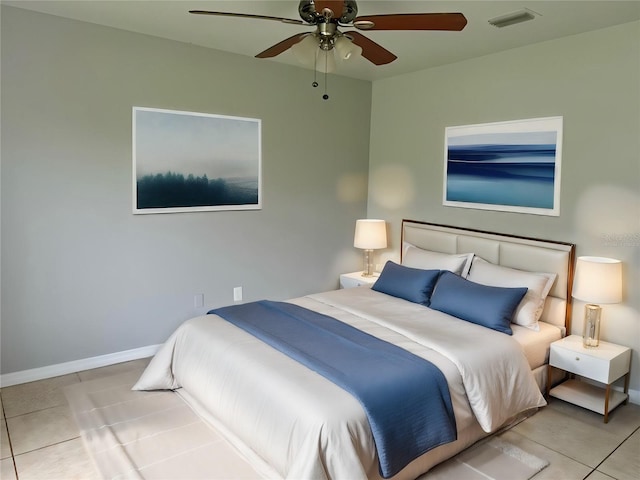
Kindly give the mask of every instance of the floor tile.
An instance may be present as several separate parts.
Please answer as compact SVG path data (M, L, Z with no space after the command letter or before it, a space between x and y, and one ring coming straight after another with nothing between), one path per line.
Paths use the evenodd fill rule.
M590 410L579 407L570 403L553 398L551 399L549 407L566 416L571 417L582 422L616 435L625 438L632 434L636 429L640 427L640 405L632 404L622 405L610 412L609 418L609 422L605 424L603 416Z
M3 480L15 480L17 479L14 466L13 460L14 459L10 458L0 460L0 478Z
M62 389L66 386L81 381L76 373L52 378L8 387L2 388L2 399L6 417L9 418L61 405L66 405L66 399Z
M15 456L17 472L20 480L99 480L99 476L88 454L85 450L81 439L77 438L27 453Z
M11 457L11 449L9 441L8 432L6 426L3 421L0 427L0 459L3 459Z
M65 394L68 400L68 392L77 389L84 391L92 391L97 392L103 389L126 384L130 390L132 385L136 383L141 374L140 370L135 369L132 370L104 377L99 377L93 380L86 380L69 386L64 388Z
M211 447L221 441L209 427L199 420L194 423L180 426L170 431L159 432L152 436L141 438L125 445L94 452L97 464L108 463L115 457L114 450L125 453L128 458L136 459L134 465L151 465L167 458L178 457L191 450L203 446Z
M611 477L596 470L591 473L585 480L618 480L613 477ZM531 480L537 480L535 478Z
M512 431L541 444L580 463L595 468L616 449L621 442L632 432L622 422L622 416L618 416L617 420L611 419L609 424L604 424L601 415L573 406L568 414L563 405L557 406L563 401L551 401L550 405L540 411L526 421L516 426Z
M82 381L88 381L104 377L115 375L133 370L139 370L141 374L148 364L151 358L140 359L131 361L79 372L77 373Z
M171 459L150 465L141 470L145 478L161 478L165 480L182 480L186 479L193 480L227 480L231 479L238 480L254 480L263 477L231 447L223 441L219 441L214 448L204 446L186 453L181 458L181 463L177 469L174 461L171 469ZM202 450L206 449L207 453L203 455Z
M598 468L599 471L620 480L637 480L640 476L640 430L636 430L636 432L627 440L608 458Z
M70 439L79 437L80 433L76 425L69 407L65 405L19 416L7 419L7 423L14 455L18 455Z

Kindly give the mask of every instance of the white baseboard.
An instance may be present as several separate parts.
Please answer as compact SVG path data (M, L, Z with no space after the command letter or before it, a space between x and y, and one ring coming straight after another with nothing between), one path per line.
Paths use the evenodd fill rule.
M162 345L151 345L149 346L83 359L37 368L16 372L0 375L0 386L5 387L54 377L91 369L102 367L124 362L153 356Z

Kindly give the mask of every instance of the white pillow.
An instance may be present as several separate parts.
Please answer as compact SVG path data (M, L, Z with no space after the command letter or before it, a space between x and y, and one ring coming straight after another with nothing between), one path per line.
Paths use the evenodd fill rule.
M446 270L450 271L465 278L469 271L473 257L473 253L463 254L448 254L421 249L409 243L404 242L403 251L402 265L413 268L423 269L427 270L431 269Z
M514 312L512 323L526 327L539 332L538 321L544 308L545 300L557 276L555 273L544 273L523 271L493 264L479 257L475 257L469 274L468 279L477 283L500 287L528 287L527 292Z

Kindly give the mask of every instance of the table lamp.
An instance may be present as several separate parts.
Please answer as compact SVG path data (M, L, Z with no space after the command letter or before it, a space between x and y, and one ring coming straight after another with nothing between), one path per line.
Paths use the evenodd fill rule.
M384 220L374 219L358 219L356 223L354 239L354 247L359 248L364 250L364 270L362 276L367 277L373 276L374 267L373 256L373 250L387 247L386 224Z
M597 348L599 344L601 313L601 308L599 304L610 304L622 302L622 265L620 260L602 257L582 256L577 259L572 297L589 303L585 307L585 315L583 331L583 345L587 348Z

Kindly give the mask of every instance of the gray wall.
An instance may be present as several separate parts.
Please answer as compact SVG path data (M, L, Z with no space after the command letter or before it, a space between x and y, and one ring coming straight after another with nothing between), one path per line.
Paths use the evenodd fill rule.
M353 220L364 216L388 219L392 247L378 258L397 258L400 220L408 218L574 242L580 255L604 255L625 261L625 303L606 307L602 338L634 347L631 389L640 390L640 51L637 22L385 80L370 83L332 76L329 103L309 86L313 72L149 37L2 6L1 120L2 296L1 324L2 374L161 343L181 321L210 307L232 303L232 287L244 286L245 301L261 298L283 299L336 286L339 273L360 268L360 254L352 248ZM131 213L131 109L134 105L259 118L263 120L263 210L135 216ZM557 115L564 116L561 216L553 217L442 207L444 128L448 126ZM576 302L573 333L581 333L583 303ZM206 308L194 309L193 296L203 292ZM327 135L318 135L316 125L322 125ZM370 177L367 211L367 173Z
M613 257L624 261L625 299L623 304L604 306L601 338L634 348L631 387L640 395L640 215L640 41L640 23L635 22L376 82L373 86L368 215L389 220L393 246L380 258L397 258L401 219L406 218L571 242L577 244L577 254ZM562 160L560 217L555 217L444 207L442 203L445 127L549 116L564 116L564 128ZM583 303L575 301L573 333L582 334Z
M312 71L12 8L2 6L2 115L2 325L2 373L15 372L162 343L180 322L209 308L233 303L232 287L244 287L244 300L283 299L337 287L339 273L360 268L361 254L352 247L355 220L366 215L371 83L331 76L328 103L311 85ZM132 206L132 105L219 114L262 119L263 159L263 210L257 211L132 215ZM195 294L204 294L206 308L194 309Z

